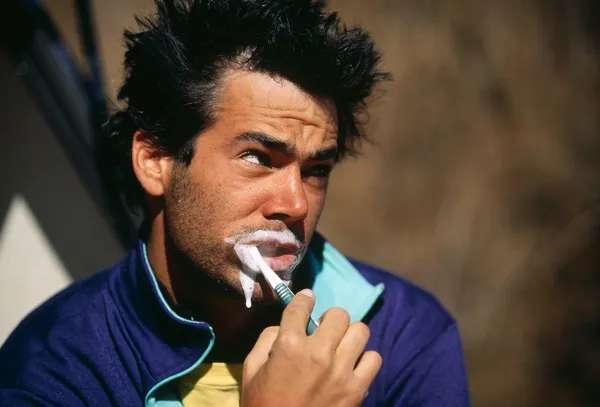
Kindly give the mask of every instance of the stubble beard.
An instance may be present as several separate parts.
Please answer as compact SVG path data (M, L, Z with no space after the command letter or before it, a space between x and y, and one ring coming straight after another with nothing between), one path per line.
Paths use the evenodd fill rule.
M165 214L164 219L166 250L177 270L172 270L184 276L183 281L198 287L198 292L208 292L221 294L227 297L244 301L244 295L238 275L241 271L236 265L238 261L233 250L219 238L220 234L211 218L216 212L217 207L222 207L228 203L213 199L191 180L184 164L176 164L173 169L173 173L168 192L165 197ZM253 298L253 302L259 305L265 300L262 298Z

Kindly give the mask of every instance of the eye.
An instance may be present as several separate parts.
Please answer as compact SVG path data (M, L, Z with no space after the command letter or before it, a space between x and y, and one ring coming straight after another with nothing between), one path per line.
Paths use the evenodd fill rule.
M260 165L270 167L271 163L270 157L266 154L262 152L254 150L244 152L240 157L247 162L257 165Z
M333 169L333 166L329 165L317 165L310 168L310 169L305 172L305 176L321 178L328 178L331 173Z

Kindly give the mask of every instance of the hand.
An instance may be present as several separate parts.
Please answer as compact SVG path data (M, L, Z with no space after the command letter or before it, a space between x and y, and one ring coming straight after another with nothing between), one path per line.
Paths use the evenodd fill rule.
M382 362L380 355L373 351L363 352L369 337L369 328L361 322L349 324L349 314L340 308L332 308L325 313L319 327L312 336L307 336L306 327L315 302L314 296L309 289L299 293L284 310L280 327L271 327L264 330L244 363L241 402L241 407L312 407L359 406L363 401L369 387L379 370Z

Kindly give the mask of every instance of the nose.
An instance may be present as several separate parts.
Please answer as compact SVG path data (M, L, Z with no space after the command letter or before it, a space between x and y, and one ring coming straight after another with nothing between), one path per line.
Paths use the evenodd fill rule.
M281 169L273 180L271 191L269 198L265 203L263 207L263 216L268 219L280 220L289 225L305 219L308 213L308 202L300 170L291 165L289 168Z

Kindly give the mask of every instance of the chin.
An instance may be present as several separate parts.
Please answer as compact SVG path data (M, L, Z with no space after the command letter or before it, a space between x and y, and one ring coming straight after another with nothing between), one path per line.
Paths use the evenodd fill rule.
M256 306L269 305L278 302L278 298L273 290L260 274L254 284L251 300L252 302L252 307ZM246 300L245 294L238 276L236 276L229 281L225 280L221 280L222 287L225 289L229 297L237 299L244 303Z
M258 304L271 304L279 300L273 290L263 278L259 277L256 282L254 287L254 291L252 297L252 301Z
M251 299L253 305L269 305L280 302L274 291L262 275L259 273L255 277ZM235 297L245 302L246 298L240 273L244 273L247 277L249 274L240 270L240 269L236 267L222 279L222 283L225 283L228 287L228 291L235 295ZM278 273L282 279L282 282L291 289L292 280L287 276L291 277L293 268L290 267ZM248 283L247 279L244 283Z

